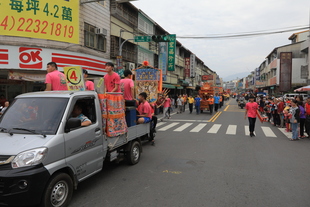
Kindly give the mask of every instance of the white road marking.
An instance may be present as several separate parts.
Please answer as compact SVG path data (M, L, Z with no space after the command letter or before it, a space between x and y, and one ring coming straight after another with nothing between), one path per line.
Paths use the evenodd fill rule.
M266 137L277 137L271 129L270 127L262 127L264 126L261 127Z
M211 133L216 134L222 125L220 124L214 124L207 133Z
M245 127L245 135L248 136L250 135L249 128L249 126L245 126L244 129Z
M288 132L287 133L286 128L277 128L289 139L293 138L292 137L292 132Z
M198 132L204 128L207 124L199 124L194 128L189 132Z
M229 125L227 129L226 134L232 135L236 135L237 125Z
M156 127L158 127L162 125L166 124L166 122L159 122L161 123L157 123Z
M194 123L186 123L176 129L174 131L180 132L192 125Z
M159 131L165 131L179 124L179 122L174 122L176 123L172 123L158 130Z
M177 119L170 119L170 121L185 122L197 122L201 123L204 122L208 122L208 120L191 120Z

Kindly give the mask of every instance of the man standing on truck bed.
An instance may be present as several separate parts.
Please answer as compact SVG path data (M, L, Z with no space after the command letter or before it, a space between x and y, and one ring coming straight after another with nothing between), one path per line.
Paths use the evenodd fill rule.
M64 74L59 71L58 70L57 64L54 62L49 62L47 65L47 73L45 81L46 85L46 87L45 91L53 91L68 90L66 82L66 78Z
M88 75L88 71L85 69L83 69L83 75L85 83L85 88L86 90L90 90L94 91L95 90L94 85L94 83L92 81L88 80L87 79Z
M124 72L125 79L120 80L120 84L121 90L123 93L124 99L128 101L132 101L134 96L134 83L132 79L132 72L128 69L127 68Z
M152 110L150 105L147 101L147 94L144 92L143 92L139 94L139 98L140 104L137 109L139 113L139 115L137 115L138 119L137 122L138 124L149 123L151 121L152 115Z
M106 68L107 74L104 76L105 92L121 92L120 85L120 76L112 70L114 69L114 64L110 62L107 62L106 64Z

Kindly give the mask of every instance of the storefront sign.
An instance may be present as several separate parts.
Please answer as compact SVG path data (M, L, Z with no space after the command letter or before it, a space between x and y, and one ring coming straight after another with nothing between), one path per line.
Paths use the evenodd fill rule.
M173 35L169 35L170 37L170 42L168 42L168 71L175 71L175 59L176 43L176 36L174 33Z
M68 90L75 91L85 91L85 87L83 75L82 68L79 66L73 66L69 67L64 67L64 73L66 77L67 81Z
M166 81L167 69L167 42L159 42L159 60L158 58L159 65L159 69L163 70L162 71L163 77L163 81Z
M10 80L14 80L29 81L40 82L44 82L45 78L46 75L42 74L26 73L19 72L13 71L9 71L8 75L8 79Z
M184 57L185 65L185 76L186 78L190 78L190 58L186 57L185 59Z
M47 63L52 61L57 63L59 70L63 72L63 67L74 65L79 65L84 69L88 70L89 74L96 75L106 75L105 66L106 62L110 62L109 60L105 59L95 56L79 53L62 50L57 50L44 48L24 47L0 45L0 68L7 69L12 69L35 70L46 70Z
M279 88L280 92L287 92L291 90L291 86L292 68L292 53L290 52L283 52L281 53L280 54L280 81Z
M196 67L196 59L195 61L196 57L195 54L191 54L190 57L190 76L191 78L195 78L196 72L195 73Z
M213 79L213 75L202 75L202 81L214 80Z
M0 2L0 34L3 35L27 37L53 40L78 44L79 42L79 1L75 0L52 0L54 1L46 0L5 0Z

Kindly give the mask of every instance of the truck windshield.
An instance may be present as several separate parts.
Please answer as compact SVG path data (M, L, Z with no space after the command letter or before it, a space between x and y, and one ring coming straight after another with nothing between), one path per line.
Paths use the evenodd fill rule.
M58 128L61 120L68 101L70 99L64 98L20 98L15 100L9 108L0 119L0 132L19 133L28 133L49 135L56 134Z

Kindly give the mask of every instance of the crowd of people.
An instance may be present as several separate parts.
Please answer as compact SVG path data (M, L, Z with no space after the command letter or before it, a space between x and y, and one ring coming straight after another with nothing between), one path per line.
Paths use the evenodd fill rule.
M281 128L285 128L286 132L292 132L292 136L291 141L295 141L306 138L310 138L310 97L305 100L304 101L303 96L299 95L293 98L288 98L284 99L283 97L278 98L270 96L260 96L256 98L256 102L260 113L262 116L267 117L267 122L269 122L275 126Z

